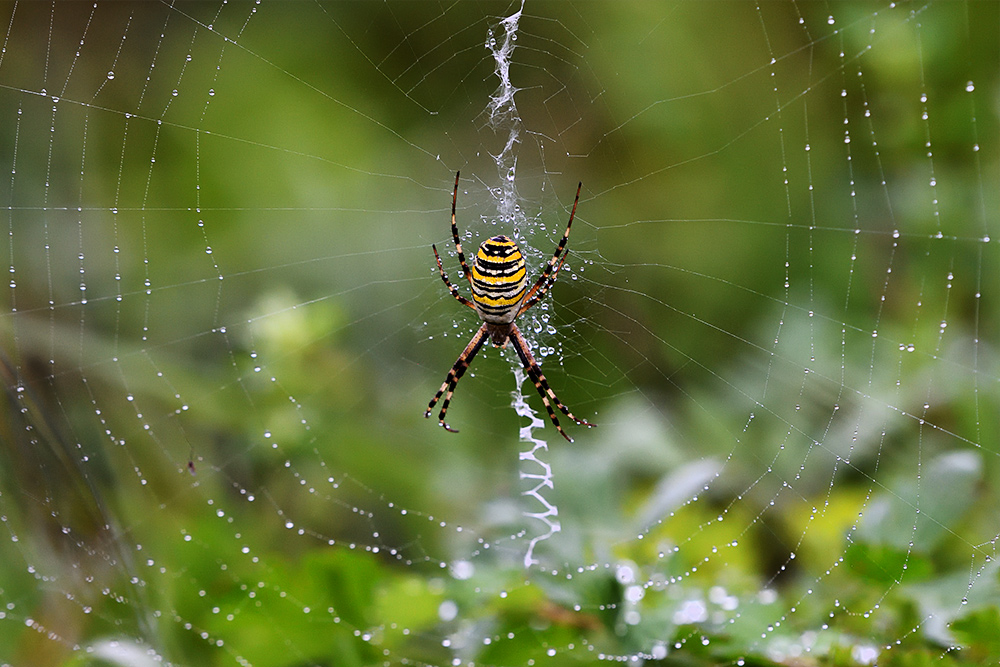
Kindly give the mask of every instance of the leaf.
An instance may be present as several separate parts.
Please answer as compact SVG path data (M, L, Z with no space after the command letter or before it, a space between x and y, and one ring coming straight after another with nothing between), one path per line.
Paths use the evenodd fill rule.
M943 538L952 533L951 526L960 520L975 500L977 487L982 477L982 460L978 453L967 451L952 451L940 455L923 465L918 478L910 476L876 496L865 513L855 534L855 539L872 544L894 547L906 551L917 549L929 551Z
M962 657L979 664L996 664L1000 659L1000 610L995 606L981 609L953 623L951 629L959 643L966 647L962 651Z

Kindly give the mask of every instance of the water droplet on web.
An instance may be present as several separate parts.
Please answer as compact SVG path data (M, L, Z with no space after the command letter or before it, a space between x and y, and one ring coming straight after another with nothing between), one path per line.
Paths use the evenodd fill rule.
M109 80L113 80L115 78L115 74L114 71L108 71L107 75L107 79Z
M443 621L450 621L456 619L458 612L458 606L453 600L445 600L439 605L438 612L439 618Z

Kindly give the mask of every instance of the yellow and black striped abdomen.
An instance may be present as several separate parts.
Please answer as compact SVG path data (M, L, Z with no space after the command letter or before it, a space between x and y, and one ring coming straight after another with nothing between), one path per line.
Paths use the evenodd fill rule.
M481 318L486 322L494 324L506 324L512 322L516 316L526 291L526 271L524 259L518 247L509 237L501 235L490 238L482 243L477 252L472 265L472 287L474 304Z

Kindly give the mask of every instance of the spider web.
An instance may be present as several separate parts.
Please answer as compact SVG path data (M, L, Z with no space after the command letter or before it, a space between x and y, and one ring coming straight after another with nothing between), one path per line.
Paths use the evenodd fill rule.
M0 439L0 664L241 665L366 664L534 665L551 658L640 662L673 657L719 665L819 660L866 664L913 657L973 664L1000 658L996 507L1000 389L997 355L998 5L978 2L581 4L577 3L7 3L0 14L0 161L9 285L0 321L6 406ZM578 181L584 184L565 263L550 294L518 322L558 397L597 429L565 424L573 445L554 435L511 350L484 348L456 390L447 433L419 415L479 322L443 290L429 247L450 248L450 189L459 170L458 225L468 250L498 232L514 237L536 276L563 232ZM442 254L448 273L457 277L455 253Z

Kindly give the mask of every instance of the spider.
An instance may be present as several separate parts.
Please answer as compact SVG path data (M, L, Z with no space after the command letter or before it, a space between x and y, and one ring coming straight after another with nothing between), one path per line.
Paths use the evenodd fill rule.
M505 235L494 236L481 243L470 268L466 262L456 225L455 212L460 171L456 176L452 202L451 229L463 275L469 280L473 301L465 299L446 275L436 246L432 245L439 273L452 296L462 304L474 309L483 323L456 361L439 390L429 404L424 416L429 417L438 401L445 396L438 417L440 426L451 432L458 432L445 422L446 412L457 384L488 336L494 347L504 349L509 341L517 354L528 376L533 382L556 429L568 442L574 442L562 428L552 406L553 401L562 413L577 423L589 427L595 426L574 416L556 396L531 353L528 345L515 323L516 319L544 297L554 283L566 257L565 250L583 183L578 187L568 225L552 257L544 267L539 278L529 290L527 286L525 262L517 244Z

